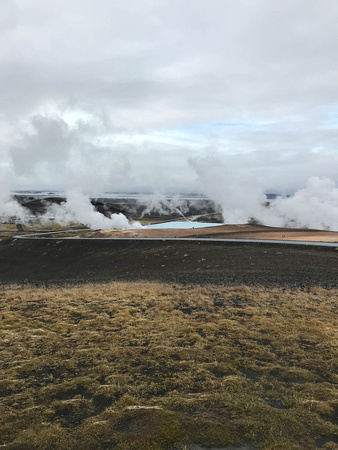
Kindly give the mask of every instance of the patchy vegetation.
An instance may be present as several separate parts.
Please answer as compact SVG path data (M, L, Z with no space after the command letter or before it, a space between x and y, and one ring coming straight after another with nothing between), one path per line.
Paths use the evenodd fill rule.
M9 237L17 233L18 232L17 228L15 224L5 223L0 223L0 239L3 238Z
M194 445L220 447L245 445L251 449L336 449L338 430L336 423L338 400L337 392L336 347L337 291L314 288L305 292L298 290L208 286L204 287L188 287L150 283L111 283L63 288L23 288L19 286L1 287L0 296L1 357L0 390L0 445L7 449L154 449L192 449Z
M55 232L55 236L58 236L57 232L65 230L74 229L73 234L72 232L68 233L71 237L74 233L76 229L76 234L81 234L82 231L87 231L88 233L88 228L81 224L71 223L66 227L55 222L54 221L44 222L37 221L32 223L20 224L22 230L19 230L15 223L0 223L0 241L2 237L3 238L10 237L14 235L27 234L42 233L47 232ZM63 233L59 235L65 236ZM82 228L84 230L78 230Z

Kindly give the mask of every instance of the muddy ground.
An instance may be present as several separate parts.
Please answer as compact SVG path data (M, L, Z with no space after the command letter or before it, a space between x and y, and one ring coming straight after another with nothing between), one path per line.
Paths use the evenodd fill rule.
M306 288L312 286L321 286L327 288L338 287L338 250L334 247L330 248L306 246L296 246L269 244L229 242L169 241L138 241L61 239L57 240L3 239L0 243L0 284L13 283L56 284L124 280L154 280L187 284L251 285L297 287Z

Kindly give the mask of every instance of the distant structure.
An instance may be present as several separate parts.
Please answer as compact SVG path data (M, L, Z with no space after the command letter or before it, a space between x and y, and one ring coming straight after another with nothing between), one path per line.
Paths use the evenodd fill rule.
M23 232L24 231L21 223L16 223L17 230L20 232Z

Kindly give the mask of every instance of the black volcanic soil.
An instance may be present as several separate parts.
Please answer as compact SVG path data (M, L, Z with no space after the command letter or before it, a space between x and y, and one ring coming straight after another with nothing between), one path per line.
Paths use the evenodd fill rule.
M124 280L130 281L143 279L188 284L254 285L296 287L304 288L312 286L321 286L327 288L338 287L338 252L335 247L329 248L322 247L278 245L274 244L183 241L95 240L67 239L60 240L36 239L7 239L0 242L0 284L15 283L56 284Z

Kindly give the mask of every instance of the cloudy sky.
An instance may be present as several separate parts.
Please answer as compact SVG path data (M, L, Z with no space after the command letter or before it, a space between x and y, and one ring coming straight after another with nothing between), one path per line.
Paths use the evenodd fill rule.
M201 190L213 172L233 183L257 183L266 191L290 192L303 187L310 176L326 177L338 183L338 2L334 0L39 0L2 0L0 14L0 184L12 188L66 188L79 186L87 190L172 190L189 192Z

